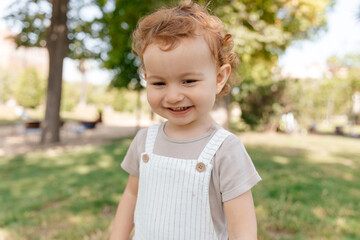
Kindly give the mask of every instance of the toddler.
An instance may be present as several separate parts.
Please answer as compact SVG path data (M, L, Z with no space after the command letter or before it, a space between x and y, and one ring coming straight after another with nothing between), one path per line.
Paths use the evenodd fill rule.
M232 68L236 67L237 59L232 50L232 38L230 34L224 34L223 24L217 17L209 14L204 7L194 3L186 3L173 8L162 8L140 20L133 34L133 49L142 62L141 70L146 81L147 99L153 111L166 119L165 123L153 125L147 129L140 130L134 139L121 165L123 169L129 173L129 180L118 207L112 229L111 239L127 239L135 226L134 239L159 240L178 239L193 240L257 239L256 219L251 190L261 179L243 145L237 137L224 129L213 120L210 113L217 96L228 93L231 89L229 79Z

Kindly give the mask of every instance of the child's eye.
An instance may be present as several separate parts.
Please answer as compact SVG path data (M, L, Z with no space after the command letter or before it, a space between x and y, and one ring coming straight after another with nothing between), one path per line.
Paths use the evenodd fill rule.
M197 82L197 80L186 80L182 82L185 84L191 84Z
M152 84L152 85L157 86L162 86L166 84L163 82L155 82L153 83Z

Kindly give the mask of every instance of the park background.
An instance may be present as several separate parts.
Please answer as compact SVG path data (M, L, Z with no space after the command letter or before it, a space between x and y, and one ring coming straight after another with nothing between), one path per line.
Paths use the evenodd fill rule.
M131 51L131 33L139 17L163 4L173 5L176 1L100 1L96 0L69 1L66 17L51 20L53 8L68 1L27 1L1 1L0 51L0 239L107 239L116 207L127 180L127 174L119 167L133 136L138 129L163 120L151 113L146 101L144 86L137 74L138 61ZM238 71L240 78L230 97L220 100L213 112L215 119L236 133L245 145L263 179L253 190L259 226L259 239L360 239L360 187L359 182L360 166L360 3L354 0L318 1L293 0L271 1L217 1L211 2L208 8L220 17L234 37L236 51L241 61ZM58 33L66 39L55 44L48 37L52 24L59 20L66 24L68 32ZM49 92L48 81L57 86ZM39 128L46 124L51 125L50 129ZM50 132L50 137L43 136L44 132Z

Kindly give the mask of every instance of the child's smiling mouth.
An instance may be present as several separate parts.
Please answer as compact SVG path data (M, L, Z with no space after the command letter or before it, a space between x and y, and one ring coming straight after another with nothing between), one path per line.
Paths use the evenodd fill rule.
M184 107L167 107L167 108L171 113L176 114L185 114L190 111L193 106L188 106Z
M175 111L183 111L188 109L189 108L190 108L190 106L188 107L181 107L173 108L169 108L170 110Z

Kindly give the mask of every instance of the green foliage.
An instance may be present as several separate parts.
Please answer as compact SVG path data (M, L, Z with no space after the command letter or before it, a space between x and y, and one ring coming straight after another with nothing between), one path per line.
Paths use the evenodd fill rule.
M136 91L130 91L126 89L113 89L108 93L110 93L112 97L111 96L110 103L112 107L113 105L114 110L122 112L134 112L137 107L137 97L138 92Z
M321 85L323 81L314 79L287 79L285 93L286 93L285 102L287 110L293 112L298 122L302 125L306 126L310 126L314 121L319 122L326 117L327 111L327 99L323 93Z
M233 36L235 44L235 49L241 61L238 73L242 78L247 80L246 85L254 84L254 88L260 87L258 92L270 96L271 83L277 87L273 80L273 75L279 55L295 40L300 40L315 36L317 32L326 25L326 9L333 4L335 0L326 0L310 1L300 0L262 1L238 0L230 1L216 0L211 2L209 8L224 21L227 29ZM141 88L137 71L140 63L131 51L131 34L140 18L146 14L163 5L173 5L178 3L170 0L152 1L144 1L140 0L130 1L121 0L112 2L101 0L94 0L86 1L69 1L68 24L69 32L68 36L69 52L68 56L72 58L88 58L93 57L100 58L103 62L104 67L114 70L114 77L111 86L133 89ZM32 46L46 46L45 32L50 23L51 11L50 2L43 0L26 0L18 4L14 4L10 10L11 14L6 17L8 21L19 29L19 34L15 38L19 45ZM268 114L278 112L273 109L264 114L258 111L257 115L247 116L243 115L245 119L250 119L251 124L267 123L271 118ZM92 8L93 12L97 12L95 17L81 16L86 8ZM262 109L276 107L282 103L275 104L262 101ZM247 100L237 98L244 108L253 109L253 106L246 106ZM203 3L206 1L197 1Z
M115 2L115 9L107 14L103 16L104 26L110 39L109 43L111 46L107 53L107 57L104 62L104 66L115 71L115 75L111 84L116 87L124 87L133 90L141 88L140 81L138 74L139 61L133 53L131 49L132 41L131 35L134 30L139 19L146 14L158 7L166 1L154 1L156 0L143 1L139 0L133 1L120 0Z
M108 87L104 85L100 86L88 85L87 98L87 103L94 104L98 106L112 106L114 110L121 112L132 112L136 109L137 95L137 91L129 90L125 88L118 88Z
M329 119L333 115L346 115L350 118L352 118L352 106L353 102L352 97L355 92L360 91L360 64L359 55L349 55L342 58L334 57L330 57L328 60L328 67L330 70L331 74L321 79L300 79L302 80L290 79L286 80L286 103L287 109L295 113L297 119L303 124L308 125L315 121L319 122L324 119Z
M243 119L254 128L257 125L270 123L275 116L283 109L284 104L281 100L282 92L285 84L274 81L274 75L279 55L283 53L292 41L314 37L316 33L326 25L326 9L335 2L329 0L311 1L295 1L291 0L275 1L265 1L235 0L231 4L221 1L215 1L216 8L215 12L224 22L228 31L233 35L234 43L234 48L241 61L238 73L246 81L239 85L240 92L245 90L245 93L241 93L235 97L236 101L240 102L243 110ZM273 97L273 89L277 89Z
M102 40L102 31L103 25L99 20L102 16L102 10L105 1L93 0L88 1L83 0L79 1L69 1L69 9L67 13L67 26L68 30L67 41L69 51L65 56L75 59L92 58L96 58L100 57L102 51L106 46ZM51 1L43 0L23 0L25 1L15 2L7 9L8 14L4 18L10 27L16 30L17 34L13 37L18 46L33 47L48 47L47 42L47 32L50 26L52 13L52 6ZM93 12L95 16L84 15L87 10Z
M10 99L10 98L12 94L12 83L14 80L13 74L11 74L8 72L4 70L1 70L0 75L0 103L3 102L5 102Z
M94 105L100 108L106 106L112 106L114 110L121 112L133 112L136 108L137 101L138 95L137 91L132 91L125 88L120 89L116 88L110 88L105 85L94 85L90 83L87 83L87 96L86 103ZM72 111L79 103L81 95L81 83L75 82L76 83L64 81L62 96L62 102L61 111Z
M78 83L72 83L65 81L63 83L62 99L61 106L61 110L66 111L70 111L79 103L81 94L80 89L80 84Z
M239 89L239 94L233 94L234 100L240 103L242 112L242 117L245 122L253 129L260 125L266 128L270 127L270 123L274 124L276 122L276 118L282 113L284 112L285 104L284 98L286 85L286 81L279 81L271 83L258 86L253 84L252 80L245 80L240 84Z
M96 19L103 17L103 11L106 11L106 3L111 1L93 0L81 0L77 1L61 0L55 0L51 1L43 0L26 0L14 2L8 10L9 14L5 17L12 29L16 29L17 33L13 38L18 46L34 47L33 46L47 47L49 54L49 58L50 64L48 77L49 87L47 92L49 97L53 97L52 101L46 101L46 110L42 134L41 135L41 143L50 142L60 142L60 137L59 114L61 99L62 63L66 56L76 59L93 58L100 56L103 49L108 46L103 42L104 37L102 32L103 26L101 22ZM56 111L49 110L54 108Z
M14 90L14 94L15 98L19 105L25 107L34 108L38 106L45 97L45 79L40 78L35 68L27 68L16 80L16 84Z
M235 50L240 58L242 66L239 70L240 75L247 79L251 79L257 84L272 82L272 69L277 63L278 56L295 40L305 39L311 37L326 24L326 8L334 2L329 0L309 1L295 1L291 0L275 1L264 1L236 0L229 4L224 1L215 1L218 5L215 12L224 22L228 30L233 36L235 44Z
M89 104L94 104L98 106L103 105L109 105L110 101L109 100L112 96L112 94L109 94L108 89L108 87L104 85L93 85L89 83L87 83L87 91L86 102Z

